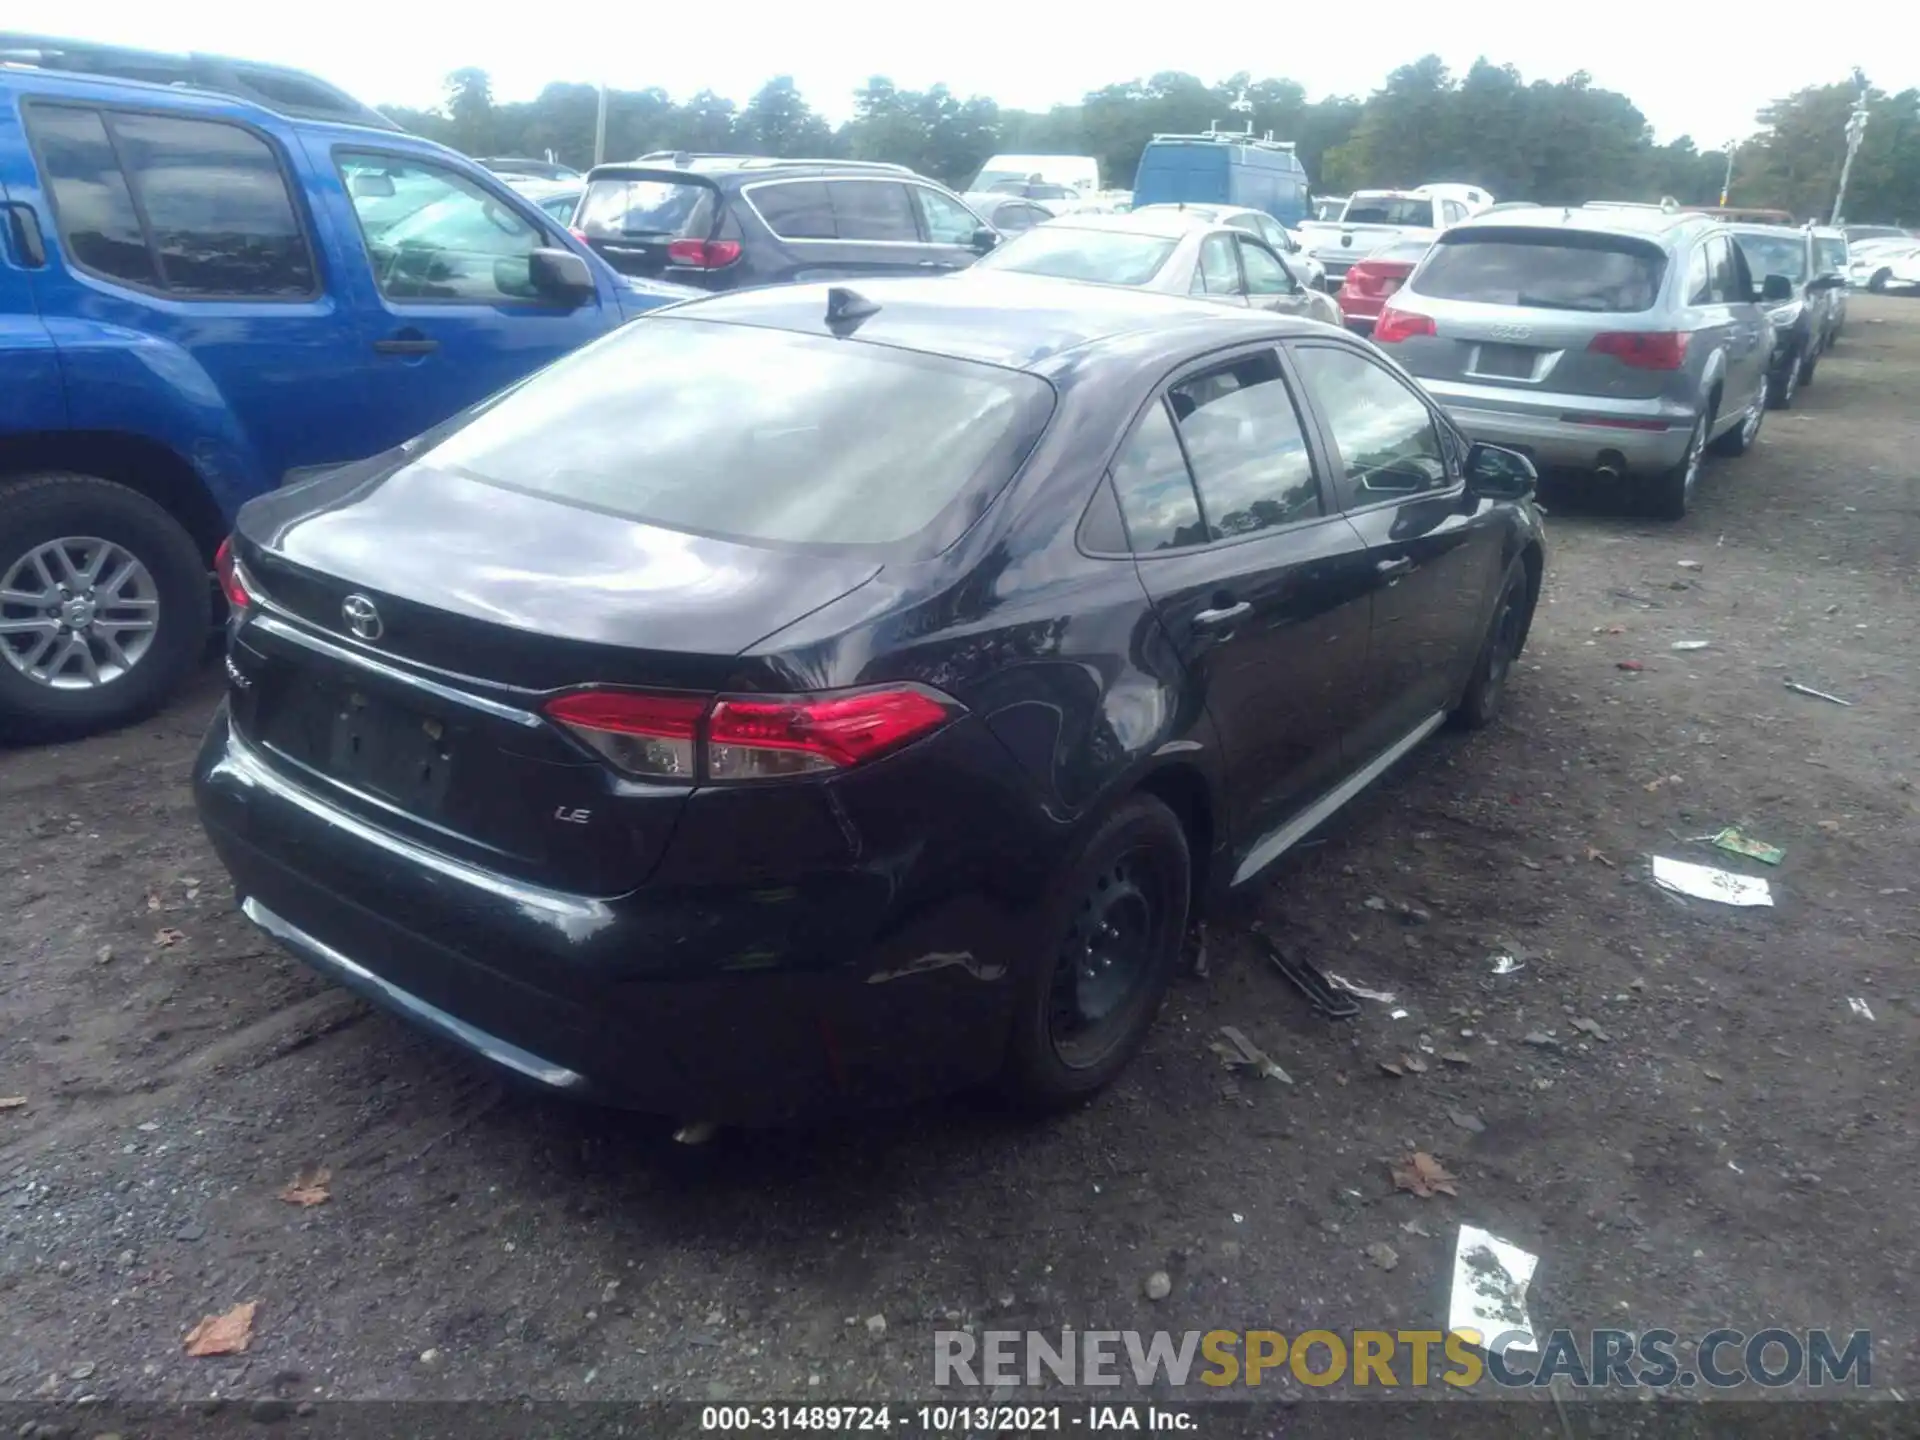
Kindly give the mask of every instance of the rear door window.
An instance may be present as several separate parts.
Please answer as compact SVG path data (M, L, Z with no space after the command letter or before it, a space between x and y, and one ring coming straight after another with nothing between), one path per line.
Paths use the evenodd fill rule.
M794 181L754 186L746 196L775 236L787 239L834 239L837 234L835 212L826 183L817 181Z
M1425 403L1385 367L1357 350L1327 345L1301 345L1293 351L1296 366L1337 447L1348 506L1362 506L1392 498L1407 497L1448 489L1452 482L1439 429Z
M37 105L28 106L27 123L45 164L63 238L78 264L104 275L189 298L301 299L316 293L318 272L280 160L264 137L239 125L184 117Z
M1172 385L1169 400L1197 487L1210 540L1227 539L1320 515L1320 499L1300 419L1283 377L1277 353L1266 349Z
M1415 280L1416 293L1438 299L1497 305L1597 313L1627 313L1649 310L1657 299L1667 263L1664 254L1656 246L1618 237L1557 232L1543 235L1521 231L1471 228L1452 234L1433 247Z
M868 180L834 180L826 185L834 215L836 237L841 240L912 244L919 243L920 235L908 187L900 182Z

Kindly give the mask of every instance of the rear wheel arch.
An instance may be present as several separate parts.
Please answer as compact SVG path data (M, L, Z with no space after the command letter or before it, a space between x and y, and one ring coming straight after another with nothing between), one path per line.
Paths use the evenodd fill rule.
M119 431L44 431L0 437L0 482L33 474L66 473L94 476L123 486L158 504L182 526L208 564L228 528L223 511L193 466L172 448L141 436Z
M1212 788L1199 766L1176 761L1152 770L1122 796L1121 800L1140 793L1157 799L1175 815L1187 837L1191 867L1191 912L1195 919L1204 913L1212 869L1212 852L1219 832L1216 820L1216 807Z

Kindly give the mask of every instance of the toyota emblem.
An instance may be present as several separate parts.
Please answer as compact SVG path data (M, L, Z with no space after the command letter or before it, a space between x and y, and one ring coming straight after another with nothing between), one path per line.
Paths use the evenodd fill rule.
M356 593L346 597L342 604L341 613L348 627L356 638L367 641L379 640L384 630L383 621L373 601L366 596Z

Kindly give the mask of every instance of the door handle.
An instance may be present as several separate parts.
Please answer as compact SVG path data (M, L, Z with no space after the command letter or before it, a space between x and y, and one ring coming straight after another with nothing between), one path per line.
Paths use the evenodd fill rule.
M391 337L375 341L373 347L377 353L400 355L421 355L433 353L439 348L439 341L425 337L411 338Z
M1395 580L1413 572L1416 567L1415 562L1409 557L1402 556L1391 560L1383 560L1376 563L1375 570L1380 577Z
M5 211L8 222L8 237L17 262L24 269L40 269L46 266L46 256L43 238L36 213L23 202L13 201L0 206Z
M1228 624L1249 614L1252 608L1250 602L1242 601L1233 605L1203 610L1195 614L1192 622L1196 628L1214 628Z

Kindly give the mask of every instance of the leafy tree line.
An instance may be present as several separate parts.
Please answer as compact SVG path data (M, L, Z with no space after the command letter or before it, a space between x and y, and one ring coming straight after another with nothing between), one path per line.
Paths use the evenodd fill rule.
M1463 76L1430 55L1394 71L1373 95L1310 100L1299 82L1238 73L1214 84L1177 71L1110 85L1043 112L1004 109L988 97L955 95L944 84L913 92L877 76L856 93L853 117L836 128L811 107L788 76L772 78L743 105L707 90L679 103L659 88L610 93L605 154L618 159L657 150L738 151L781 156L838 156L899 162L958 188L995 152L1092 154L1116 189L1129 186L1143 146L1157 133L1231 129L1293 140L1318 192L1445 180L1479 183L1501 198L1570 203L1590 198L1717 200L1728 168L1726 151L1700 151L1688 136L1660 146L1629 97L1594 86L1584 71L1559 81L1525 80L1515 68L1478 59ZM1887 95L1857 72L1845 81L1806 88L1767 106L1733 156L1732 201L1827 218L1844 156L1846 116L1866 88L1871 119L1849 183L1849 220L1920 223L1920 90ZM528 102L496 102L486 72L468 67L448 76L444 103L431 110L386 107L396 122L472 154L554 155L583 169L593 157L598 94L591 85L555 82Z

